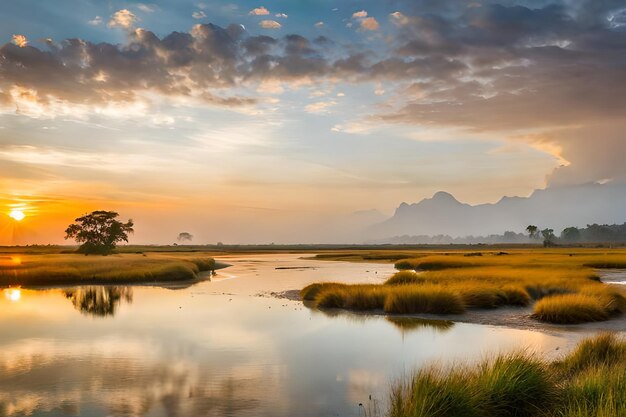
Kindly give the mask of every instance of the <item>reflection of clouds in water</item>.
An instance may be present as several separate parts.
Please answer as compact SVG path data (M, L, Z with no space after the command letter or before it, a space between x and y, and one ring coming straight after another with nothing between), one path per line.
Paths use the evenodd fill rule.
M92 287L81 287L64 291L66 298L69 299L77 310L84 314L89 315L104 317L115 314L117 307L124 301L131 304L133 300L133 291L131 287L116 287L94 286Z
M150 344L128 343L122 340L100 342L96 344L66 343L36 340L28 341L2 347L0 355L0 416L20 416L41 413L60 413L66 415L84 415L143 416L155 413L169 416L240 415L257 407L260 401L253 396L260 385L276 384L284 370L279 369L242 367L232 369L227 372L214 372L205 365L185 359L163 361Z
M347 394L350 401L355 404L361 403L365 403L371 394L377 391L377 388L385 384L387 378L385 374L381 372L376 372L365 369L349 369L347 376Z

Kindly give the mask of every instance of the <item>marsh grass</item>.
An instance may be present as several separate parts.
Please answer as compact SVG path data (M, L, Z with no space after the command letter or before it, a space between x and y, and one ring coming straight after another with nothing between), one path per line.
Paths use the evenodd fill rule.
M386 313L403 314L417 314L421 313L442 314L459 314L464 312L465 308L463 300L459 294L442 286L434 285L412 285L397 287L388 290L387 295L384 301L384 310Z
M555 323L576 323L605 320L626 311L626 299L622 290L602 283L594 270L584 266L594 262L615 265L622 261L626 262L626 252L622 251L600 253L587 249L567 253L562 250L522 251L483 253L478 257L472 252L457 252L445 254L420 253L413 257L398 261L395 266L401 269L381 285L375 286L352 285L314 286L305 288L303 298L310 300L313 306L343 308L362 310L382 308L386 311L405 314L429 312L439 314L462 311L466 309L493 309L505 306L525 307L535 302L534 319ZM444 297L451 304L449 309L443 308ZM325 288L323 297L315 297L321 288ZM384 258L384 254L378 254L378 258ZM387 258L394 258L390 253Z
M105 257L87 256L72 254L52 254L48 255L30 255L14 256L0 261L0 285L12 285L33 286L83 284L115 284L184 281L198 279L201 272L215 270L215 261L209 257L199 257L196 253L192 256L180 254L171 255L155 254L148 256L137 254L114 255Z
M602 334L581 342L577 348L562 360L551 363L535 359L527 352L500 355L490 360L486 360L475 366L455 366L451 369L432 367L420 370L409 377L395 383L391 388L389 417L438 416L460 417L465 416L492 416L496 417L515 416L573 417L592 416L626 416L626 342L611 334Z
M618 303L613 299L602 296L595 296L588 294L565 294L546 297L540 300L535 304L533 316L539 320L553 323L566 324L574 324L597 321L604 321L609 319L616 311L614 306Z

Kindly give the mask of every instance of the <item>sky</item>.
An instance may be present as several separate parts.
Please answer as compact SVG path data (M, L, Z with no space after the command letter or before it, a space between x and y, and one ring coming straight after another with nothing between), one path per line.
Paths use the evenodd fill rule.
M504 196L527 196L535 189L599 182L624 183L626 140L626 6L622 0L510 0L488 1L426 0L205 1L23 0L0 5L0 243L63 243L64 229L73 219L94 209L114 210L136 222L133 243L171 243L182 230L194 234L194 243L341 242L364 221L391 215L400 202L416 202L444 189L468 204L495 202ZM20 223L7 216L14 209L26 216Z

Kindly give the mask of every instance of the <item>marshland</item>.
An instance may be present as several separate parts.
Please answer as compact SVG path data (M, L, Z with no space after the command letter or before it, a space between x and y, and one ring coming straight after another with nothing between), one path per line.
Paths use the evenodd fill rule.
M3 289L0 323L0 402L3 415L148 415L325 416L509 415L513 408L523 415L607 415L624 407L617 394L623 389L623 318L615 306L621 306L620 286L602 283L607 270L618 283L621 269L599 269L603 266L621 266L623 250L578 249L574 251L506 248L459 250L387 250L331 249L219 248L121 247L108 257L68 253L68 248L19 254L6 248L2 254ZM586 298L601 306L601 317L566 300L567 309L581 313L586 323L567 324L534 316L539 303L565 296ZM483 312L491 317L508 316L506 323L475 321ZM541 410L528 405L539 399L544 402ZM609 323L610 335L598 335ZM39 273L43 270L57 271L49 275ZM580 342L600 336L595 342Z

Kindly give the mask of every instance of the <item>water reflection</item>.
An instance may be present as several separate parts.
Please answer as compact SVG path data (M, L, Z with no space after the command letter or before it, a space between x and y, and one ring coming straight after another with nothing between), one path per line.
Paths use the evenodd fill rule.
M299 301L254 296L260 292L286 292L329 277L347 282L378 282L388 274L380 266L301 260L295 255L255 255L255 272L248 271L249 263L229 258L231 279L220 273L213 282L203 281L190 288L175 291L154 287L90 287L62 289L19 289L19 301L13 301L13 287L0 296L0 416L182 417L187 416L288 417L355 416L372 415L377 408L384 413L390 381L415 368L436 361L454 362L482 357L492 351L507 351L527 346L538 352L565 352L568 346L561 337L541 333L465 324L358 314L338 310L324 311L305 309ZM314 266L318 269L276 270L277 266Z
M259 401L247 396L252 386L263 383L264 375L257 375L254 380L228 375L214 375L202 364L194 363L180 358L169 361L149 353L150 345L134 346L120 340L118 346L98 346L87 344L71 344L64 346L51 342L35 341L4 346L0 358L0 416L5 417L41 415L83 416L87 415L110 416L133 416L162 415L170 417L185 416L235 416L259 406Z
M83 314L101 317L112 316L114 315L118 306L124 301L130 304L133 300L133 291L131 287L101 286L93 286L91 287L81 287L64 291L65 297L71 301L75 308Z
M340 309L321 309L311 308L312 314L321 314L330 318L336 318L341 317L354 324L358 324L362 325L371 320L379 320L383 317L386 321L390 323L403 334L424 329L429 329L441 332L445 332L451 329L455 324L453 321L440 319L426 319L414 317L391 316L381 316L380 314L374 314L362 312L357 312Z
M449 320L444 320L426 319L410 317L388 316L384 318L391 323L403 333L406 333L426 328L430 328L442 332L448 331L454 326L454 322Z
M5 288L4 291L5 297L9 300L15 302L20 300L21 296L21 290L18 288Z

